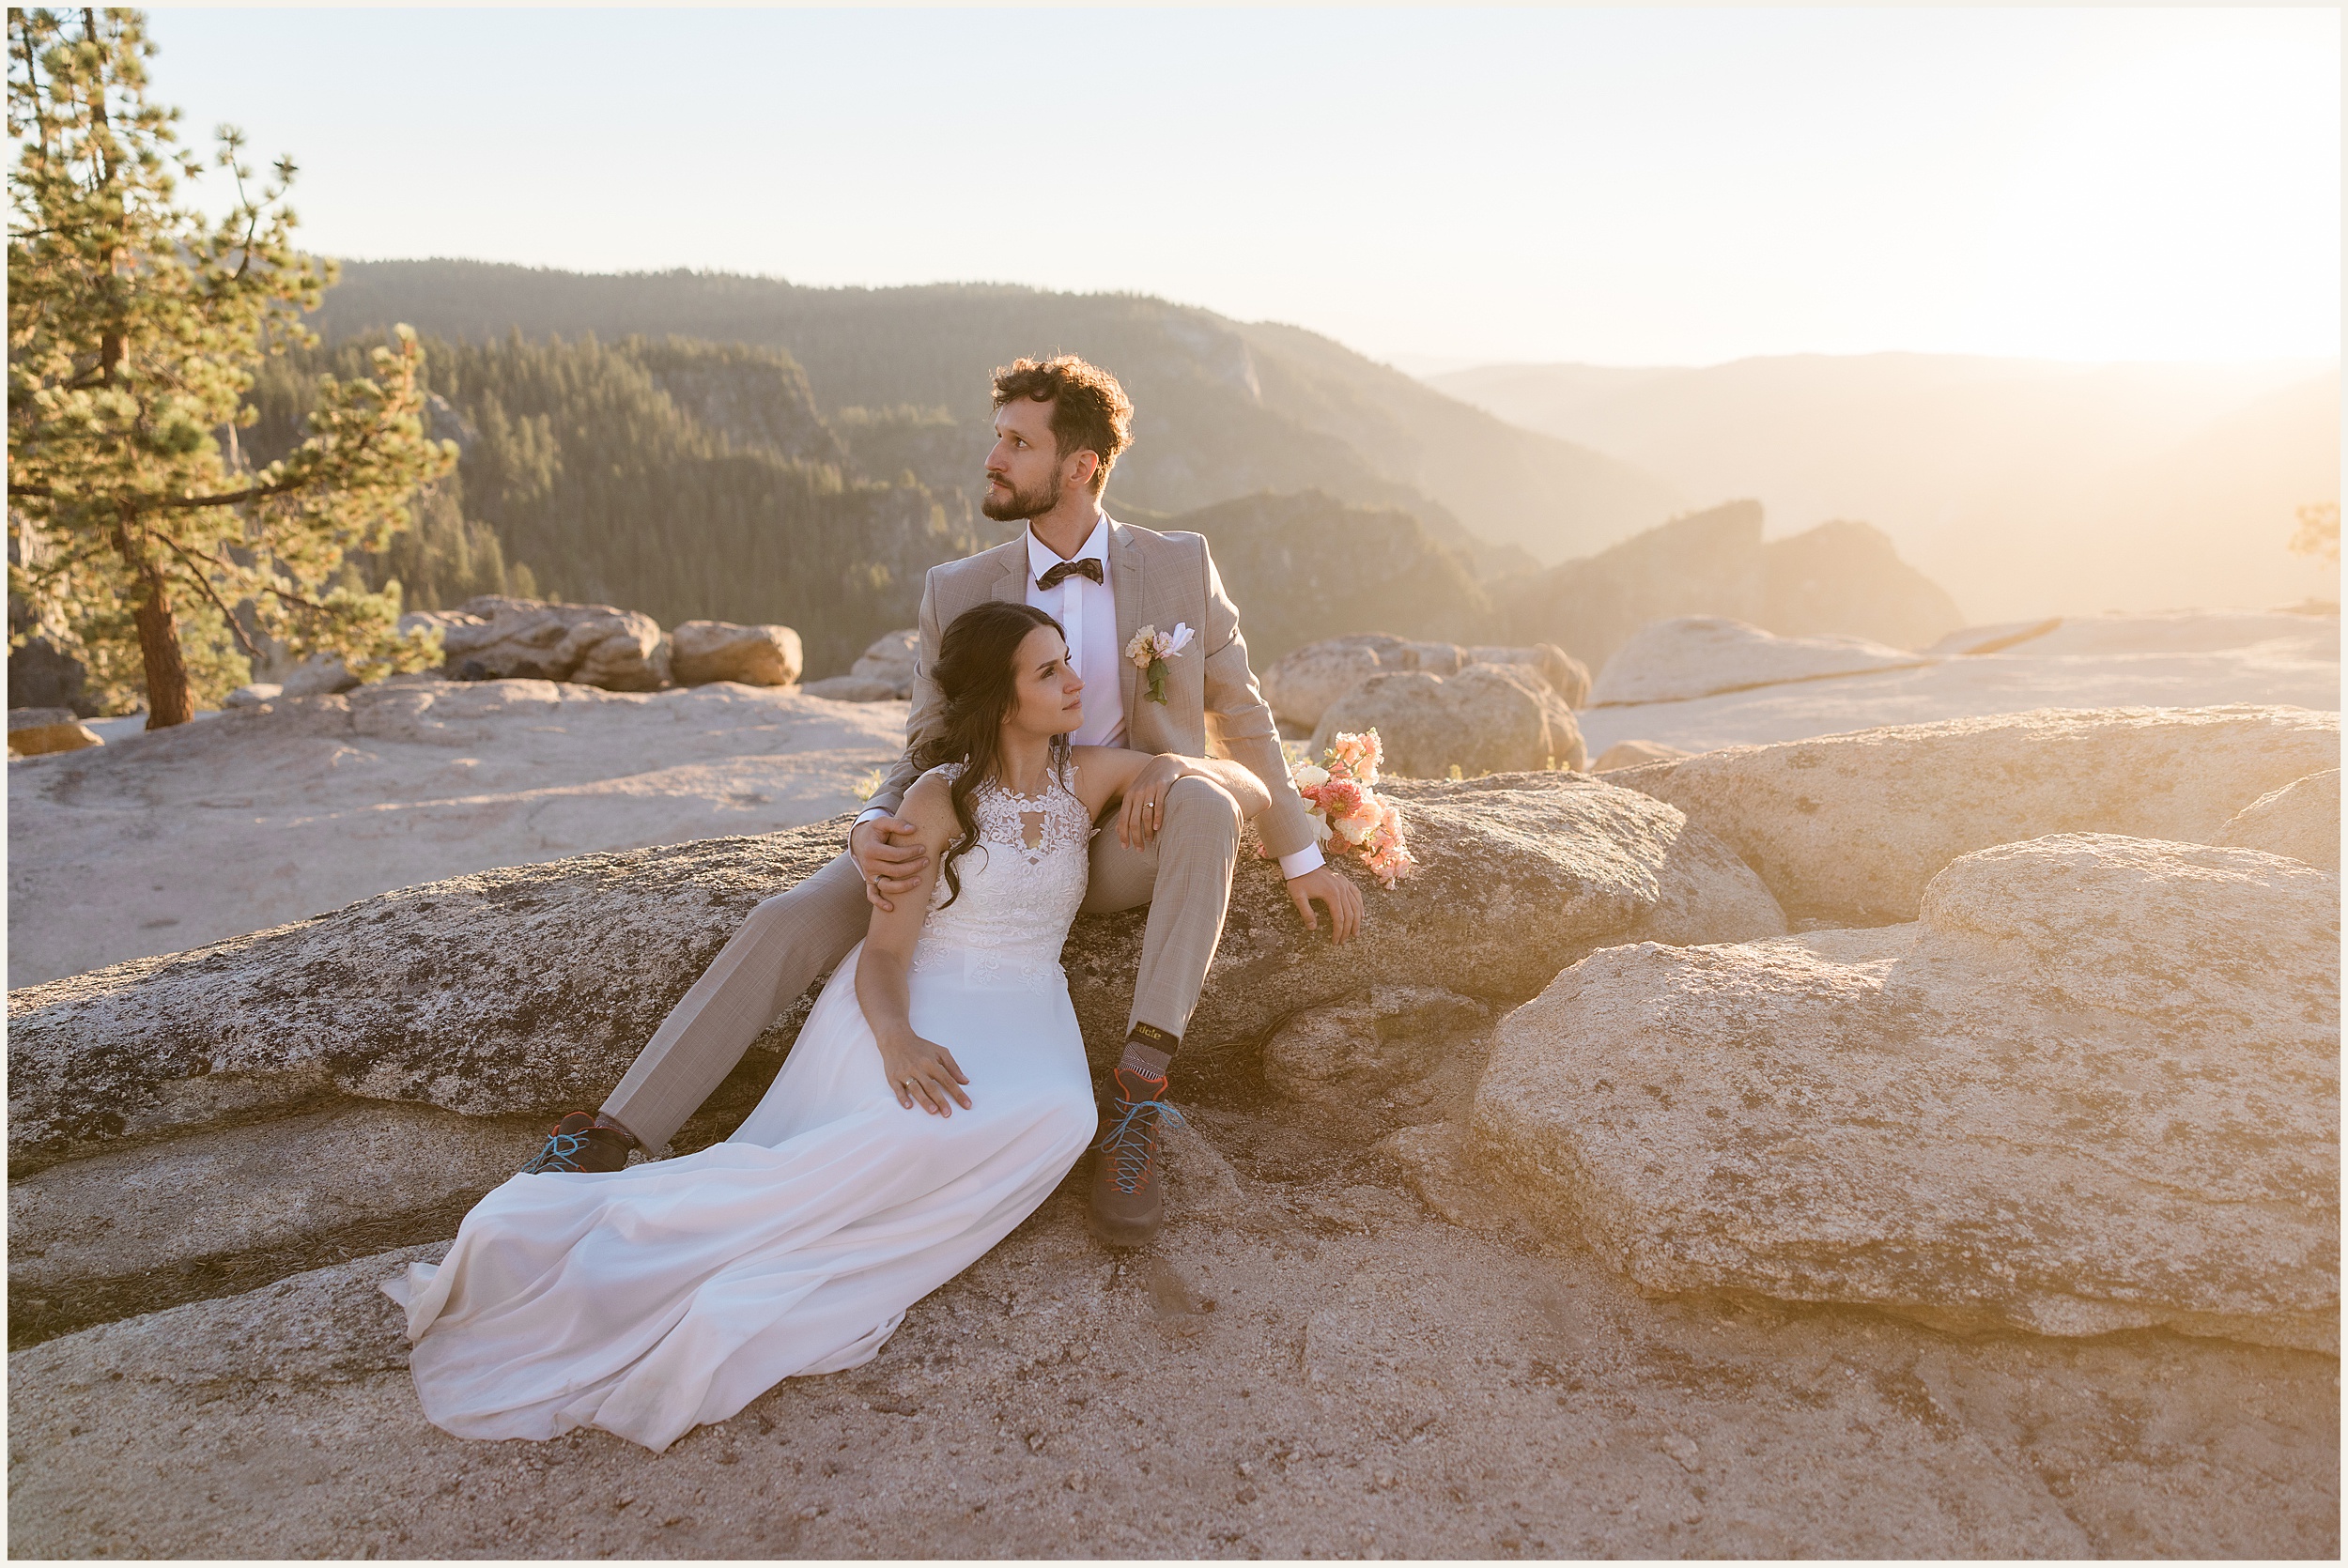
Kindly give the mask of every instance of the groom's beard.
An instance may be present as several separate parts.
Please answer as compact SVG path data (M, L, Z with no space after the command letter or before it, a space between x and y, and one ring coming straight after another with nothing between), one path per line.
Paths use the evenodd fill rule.
M1059 476L1055 472L1046 491L1022 491L1012 488L1007 497L997 500L991 484L981 509L983 515L995 521L1028 520L1049 512L1058 504L1063 491Z

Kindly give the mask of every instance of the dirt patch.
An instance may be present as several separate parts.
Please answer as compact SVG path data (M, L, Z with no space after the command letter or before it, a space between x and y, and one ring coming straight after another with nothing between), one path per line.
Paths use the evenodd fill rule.
M413 1253L390 1254L58 1339L11 1358L10 1532L19 1555L452 1556L2337 1556L2339 1363L2322 1356L2142 1332L2068 1342L2009 1334L1963 1339L1862 1312L1641 1299L1585 1254L1433 1219L1383 1156L1288 1115L1235 1103L1197 1107L1201 1142L1179 1155L1176 1222L1152 1252L1114 1256L1088 1237L1074 1179L982 1263L919 1304L876 1361L851 1373L789 1382L657 1457L599 1432L542 1443L466 1443L424 1423L408 1380L396 1310L374 1286Z

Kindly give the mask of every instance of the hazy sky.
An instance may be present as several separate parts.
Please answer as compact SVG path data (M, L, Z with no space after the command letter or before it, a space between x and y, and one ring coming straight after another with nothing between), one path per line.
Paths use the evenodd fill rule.
M1899 348L2096 359L2331 356L2340 352L2340 42L2337 10L158 10L154 88L199 143L223 119L244 126L258 155L296 154L306 244L358 257L456 255L591 269L717 268L829 284L984 280L1162 295L1238 316L1299 322L1379 357L1701 364L1757 353Z

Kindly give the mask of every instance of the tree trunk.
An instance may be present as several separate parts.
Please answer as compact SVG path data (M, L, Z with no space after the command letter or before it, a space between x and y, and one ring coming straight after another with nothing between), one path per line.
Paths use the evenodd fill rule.
M133 613L143 652L148 715L146 728L150 730L190 722L194 715L177 621L162 576L150 566L140 573L146 595Z

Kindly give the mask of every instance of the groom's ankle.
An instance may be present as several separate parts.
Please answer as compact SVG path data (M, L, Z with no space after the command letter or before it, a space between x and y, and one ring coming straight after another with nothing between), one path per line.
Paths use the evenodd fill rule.
M1146 1023L1133 1024L1113 1077L1127 1099L1160 1099L1164 1094L1173 1054L1180 1042L1178 1036Z

